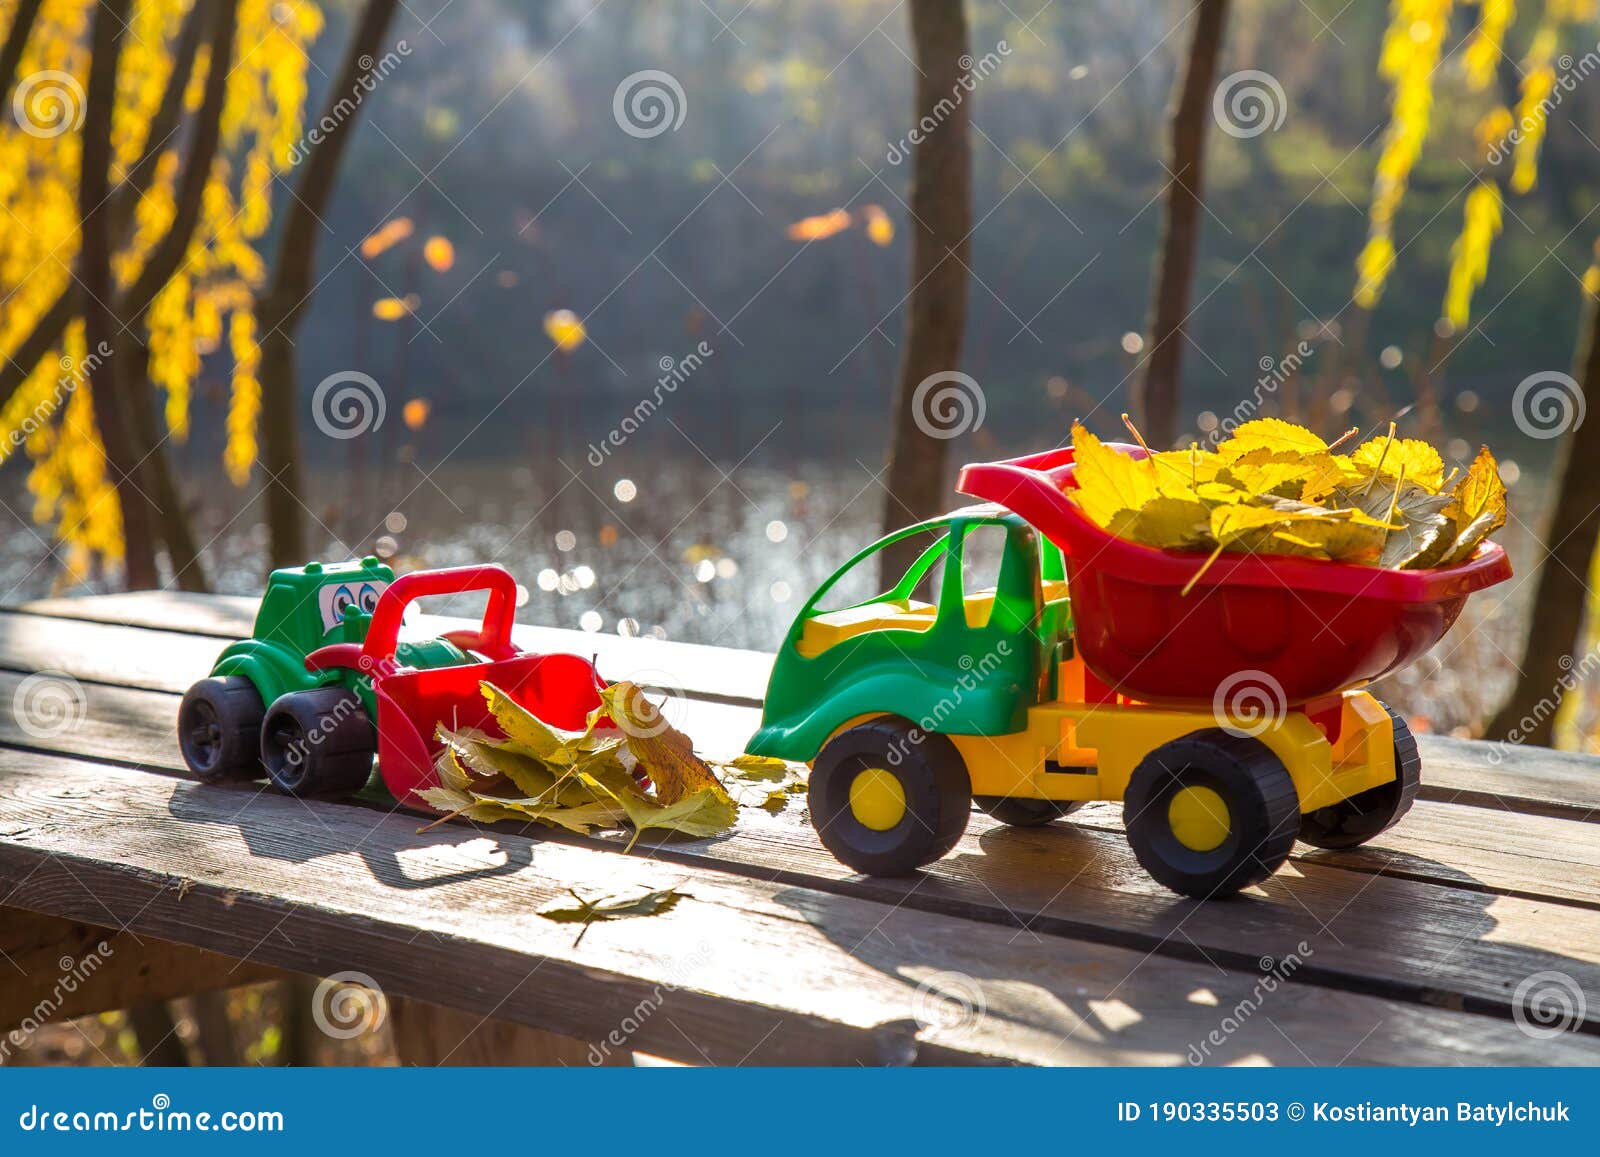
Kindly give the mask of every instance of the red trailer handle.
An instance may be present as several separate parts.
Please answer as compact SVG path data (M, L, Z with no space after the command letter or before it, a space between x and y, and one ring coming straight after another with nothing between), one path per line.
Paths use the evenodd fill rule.
M392 666L404 610L412 601L422 597L487 590L490 597L479 633L452 633L459 646L479 652L491 660L507 659L517 653L511 639L517 591L514 577L502 567L485 565L414 572L398 578L381 594L362 647L351 643L331 644L308 654L306 664L311 671L337 667L373 671Z
M476 650L492 660L509 658L516 653L511 637L517 594L515 578L500 566L483 565L414 572L397 578L381 595L363 645L361 659L364 666L375 667L393 660L405 607L418 598L485 590L490 593L480 631L468 649Z

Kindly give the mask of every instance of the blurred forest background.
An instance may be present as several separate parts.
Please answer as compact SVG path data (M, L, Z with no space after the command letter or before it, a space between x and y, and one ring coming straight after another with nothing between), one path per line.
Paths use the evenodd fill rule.
M376 551L406 568L495 558L529 587L524 617L563 626L770 649L808 589L884 527L885 454L909 308L916 42L909 5L866 0L659 3L613 0L242 3L236 5L244 69L261 63L242 38L254 27L270 56L249 108L229 91L218 163L232 157L236 218L207 204L199 227L252 218L259 270L238 259L211 299L197 275L187 302L149 301L149 367L167 416L158 438L196 558L181 568L159 550L157 582L253 594L273 556L266 493L281 467L257 461L258 369L275 317L229 326L234 280L268 304L315 114L338 97L342 66L379 8L378 73L341 130L345 154L297 245L315 255L292 345L304 554L328 557ZM1578 0L1396 0L1206 0L970 0L961 10L973 85L961 103L972 190L958 368L981 388L982 422L936 444L944 498L959 463L1057 445L1076 416L1112 436L1152 371L1152 354L1182 355L1155 426L1183 441L1208 435L1243 402L1336 435L1351 425L1431 438L1461 464L1485 441L1500 456L1516 517L1501 535L1523 573L1473 607L1474 621L1391 690L1426 727L1477 729L1513 681L1564 441L1530 436L1511 410L1515 388L1532 374L1566 372L1584 332L1600 170L1594 5ZM31 437L0 476L8 527L0 574L6 600L119 587L124 576L102 540L74 543L66 428ZM1180 333L1151 340L1165 223L1192 182L1194 251ZM186 3L131 4L122 87L133 85L144 53L179 55ZM357 437L327 437L312 410L317 387L365 379L382 395L382 417ZM9 3L76 37L55 63L86 76L90 3ZM624 90L639 75L665 74L668 124L629 129ZM1216 57L1185 123L1174 102L1209 22ZM25 173L78 134L42 141L13 132L12 208ZM1244 74L1267 120L1223 126L1222 88ZM135 114L113 121L112 176L139 156ZM1531 146L1500 149L1516 116L1543 108ZM1204 183L1184 177L1175 133L1204 156ZM7 299L26 295L33 266L12 254ZM35 32L17 77L54 60ZM166 62L140 82L153 116ZM200 116L204 68L195 69L184 108ZM154 177L175 186L183 170L175 155ZM660 403L631 430L639 401ZM159 211L135 218L159 235Z

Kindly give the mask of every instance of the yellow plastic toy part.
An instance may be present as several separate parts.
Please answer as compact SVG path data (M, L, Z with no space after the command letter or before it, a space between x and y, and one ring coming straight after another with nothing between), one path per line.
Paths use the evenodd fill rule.
M849 802L852 815L863 826L874 831L887 831L899 824L906 812L906 797L899 779L891 771L881 768L868 768L859 772L852 781L849 790Z
M870 631L892 629L923 631L931 628L937 616L937 608L931 604L912 599L894 600L885 599L816 615L807 621L795 648L801 656L812 658L845 640ZM985 626L992 611L996 590L989 588L964 596L963 609L968 626L975 629ZM1044 581L1043 599L1048 603L1067 598L1067 582L1063 579Z

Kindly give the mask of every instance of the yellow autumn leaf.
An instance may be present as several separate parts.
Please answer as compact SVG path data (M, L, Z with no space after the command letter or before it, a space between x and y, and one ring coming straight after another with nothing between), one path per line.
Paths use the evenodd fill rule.
M1073 494L1087 516L1102 528L1109 527L1120 511L1137 511L1160 494L1155 481L1155 464L1148 461L1138 461L1106 445L1080 424L1075 424L1072 431L1077 489Z
M1276 418L1259 418L1238 426L1230 437L1217 447L1217 453L1224 463L1230 463L1253 451L1265 449L1270 452L1307 454L1328 452L1328 445L1324 440L1305 428Z
M1202 501L1159 495L1136 510L1123 510L1114 515L1107 529L1119 537L1164 549L1184 549L1210 545L1208 539L1210 511Z
M559 352L570 353L582 345L588 336L584 323L572 310L560 309L548 313L543 317L544 331Z
M836 208L828 213L804 218L788 226L785 234L792 240L809 242L829 238L847 229L852 221L851 213L841 208Z
M726 794L708 764L695 753L690 738L672 725L638 685L625 680L610 685L601 692L602 705L593 716L607 715L623 732L626 746L653 782L658 800L669 806L703 789L726 798Z
M423 256L426 263L436 272L445 272L453 267L455 260L455 252L453 244L446 237L435 235L426 240L423 249Z
M402 409L402 419L405 426L409 429L414 431L420 429L427 421L431 408L431 402L424 398L414 398L406 401Z
M870 204L863 207L862 213L865 221L865 230L869 240L879 247L885 247L892 243L894 235L894 224L880 205Z
M1390 436L1383 436L1364 442L1351 456L1352 463L1366 475L1376 473L1385 478L1398 478L1403 474L1406 481L1431 492L1436 492L1442 484L1444 472L1442 458L1434 447L1425 441L1417 439L1397 439Z
M403 318L413 312L417 303L415 298L410 295L406 298L388 297L375 301L371 307L372 317L384 321L395 321Z
M374 258L411 236L414 230L414 223L410 217L393 218L365 237L358 248L362 257L368 259Z

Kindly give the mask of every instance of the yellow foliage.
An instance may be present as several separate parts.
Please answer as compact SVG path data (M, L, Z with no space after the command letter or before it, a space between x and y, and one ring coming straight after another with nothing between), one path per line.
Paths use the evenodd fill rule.
M359 248L362 257L372 259L410 237L414 230L414 223L410 217L401 217L389 220L364 238Z
M875 244L881 247L885 247L892 243L894 235L894 224L880 205L870 204L863 207L863 214L867 236Z
M1539 152L1548 128L1549 107L1546 103L1555 87L1556 76L1553 64L1558 42L1558 34L1555 25L1547 23L1537 30L1524 63L1515 120L1521 131L1514 145L1512 174L1510 180L1510 189L1520 194L1530 191L1536 183Z
M411 307L406 299L395 297L384 297L372 303L371 311L373 318L384 321L396 321L408 315L411 311Z
M1358 261L1358 282L1354 300L1363 308L1372 309L1380 298L1394 258L1392 224L1429 129L1433 99L1433 80L1455 0L1392 0L1390 23L1385 32L1379 65L1380 76L1391 84L1391 117L1377 164L1370 210L1369 241Z
M804 218L790 225L785 234L792 240L807 242L821 240L835 235L850 227L852 220L851 214L843 208L836 208L828 213Z
M1502 204L1498 185L1491 181L1480 181L1466 198L1462 231L1452 247L1452 259L1444 305L1444 315L1459 330L1466 326L1469 319L1471 298L1474 291L1485 280L1493 239L1502 229Z
M242 310L232 313L229 337L234 366L226 425L227 438L224 454L224 464L230 479L238 487L247 482L258 454L257 427L261 405L261 385L257 376L260 362L260 349L256 336L256 322L253 313Z
M1374 566L1415 569L1449 564L1469 558L1483 539L1505 521L1505 491L1492 456L1484 448L1464 478L1448 491L1440 454L1426 442L1387 435L1367 441L1348 457L1334 454L1326 442L1304 428L1273 418L1244 423L1214 451L1173 452L1138 461L1100 442L1080 424L1072 429L1077 487L1068 493L1088 518L1119 537L1158 548L1209 552L1212 560L1225 551L1282 554Z
M180 439L188 433L190 396L205 357L220 350L226 333L232 369L225 468L236 482L247 478L256 453L254 431L260 400L253 298L267 271L256 246L270 225L270 184L291 163L291 150L301 140L309 45L323 28L321 8L311 0L241 0L225 94L219 153L204 188L198 225L178 273L160 292L142 320L152 382L163 392L166 426ZM82 577L100 560L118 562L122 554L120 509L108 479L88 386L80 368L84 355L81 327L74 326L0 411L0 445L23 447L34 464L28 478L36 519L63 541L72 577ZM77 196L81 144L72 107L57 132L46 105L28 106L41 119L29 125L11 115L0 121L0 211L8 221L0 236L0 357L13 351L68 284L79 246ZM175 42L197 0L143 0L133 5L121 57L113 130L112 181L119 181L156 145L147 188L133 207L111 265L120 287L131 285L172 224L185 133L175 133L169 143L148 141L150 122L172 77ZM88 35L95 0L46 0L18 67L19 78L53 70L72 78L57 89L80 99L89 64ZM211 60L203 43L183 95L190 112L199 107Z
M433 236L428 239L423 248L423 256L428 265L437 272L445 272L453 267L455 259L455 251L452 243L444 236Z
M1463 52L1463 64L1470 86L1476 90L1484 90L1494 80L1496 68L1501 58L1506 33L1514 19L1516 11L1515 0L1480 0L1480 18Z
M570 310L561 309L545 314L543 321L544 330L551 341L561 353L565 354L573 351L583 344L587 336L584 321Z

